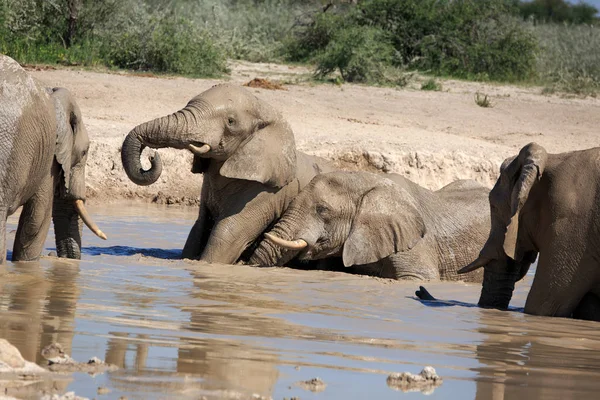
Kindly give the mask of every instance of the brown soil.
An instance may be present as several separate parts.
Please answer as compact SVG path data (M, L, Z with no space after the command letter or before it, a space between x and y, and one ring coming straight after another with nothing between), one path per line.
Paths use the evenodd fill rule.
M250 81L244 84L243 86L254 88L258 88L270 90L287 90L285 87L278 83L269 81L270 80L259 78L255 78Z
M490 187L497 177L499 165L505 157L516 154L523 145L533 141L545 146L549 152L560 152L597 146L600 121L600 99L590 98L583 99L541 95L541 88L486 84L443 80L444 92L422 91L417 79L406 88L398 89L345 84L341 86L324 84L316 85L307 79L311 72L303 67L268 64L237 63L232 65L231 82L243 84L255 77L271 81L286 82L287 91L248 87L251 91L280 110L294 129L297 147L303 151L330 159L343 168L399 173L426 187L436 189L458 178L472 178ZM93 201L128 199L169 204L197 204L202 176L190 173L191 153L182 150L159 149L164 165L162 177L152 186L140 187L129 181L122 168L119 151L125 135L138 124L173 112L181 108L194 96L222 81L168 77L146 77L134 74L93 72L64 68L30 71L35 76L50 86L68 87L76 96L92 141L87 168L88 192ZM492 109L475 105L474 94L487 93L494 105Z

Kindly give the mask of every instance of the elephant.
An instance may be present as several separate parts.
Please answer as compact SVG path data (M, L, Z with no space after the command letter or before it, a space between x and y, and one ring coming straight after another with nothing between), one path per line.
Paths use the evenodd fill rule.
M140 158L145 147L187 149L193 153L192 172L204 174L201 191L199 214L183 248L182 258L230 264L240 261L242 254L249 251L265 229L281 215L291 200L316 174L333 170L333 166L326 160L297 151L291 127L278 111L242 87L231 84L219 84L192 98L184 108L172 114L136 126L124 139L121 153L123 166L130 180L139 185L150 185L158 179L163 169L158 152L150 157L151 167L147 171L142 168Z
M457 270L468 260L475 256L484 242L490 225L489 218L486 214L488 189L471 180L458 180L436 191L430 191L398 174L376 174L364 172L335 171L317 175L293 201L271 231L264 234L266 238L250 257L250 263L262 266L283 265L295 258L301 260L326 260L333 263L341 258L345 271L388 278L414 280L458 280ZM477 272L463 277L470 282L481 282L482 274ZM284 248L285 252L280 257L277 248Z
M469 273L483 267L484 277L479 303L480 307L506 309L509 305L516 282L523 278L539 254L539 259L533 282L524 309L526 314L600 320L600 230L600 148L549 155L543 147L535 143L530 143L522 148L517 156L506 159L501 166L500 175L489 195L491 226L488 239L475 260L458 272Z
M23 205L14 242L12 261L32 261L40 257L52 217L54 225L57 253L59 257L80 259L81 253L81 218L93 232L105 240L105 234L98 228L85 209L85 170L89 141L79 108L69 91L63 88L48 89L32 77L15 61L9 57L0 55L0 177L1 186L0 193L0 262L4 263L6 256L6 219Z

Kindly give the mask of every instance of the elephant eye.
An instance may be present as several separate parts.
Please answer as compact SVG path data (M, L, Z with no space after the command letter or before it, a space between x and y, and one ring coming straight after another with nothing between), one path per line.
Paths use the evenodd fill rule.
M234 126L235 122L234 118L230 117L228 119L228 125L232 126L233 124Z
M328 207L324 205L320 204L319 203L316 207L316 210L317 214L323 217L327 215L329 211Z

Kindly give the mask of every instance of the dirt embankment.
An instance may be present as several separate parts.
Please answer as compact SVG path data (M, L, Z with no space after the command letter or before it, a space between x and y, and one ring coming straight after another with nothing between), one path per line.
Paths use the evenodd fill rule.
M357 85L315 85L302 81L307 72L304 68L264 64L236 63L230 81L243 84L257 77L286 82L301 81L297 84L285 84L285 91L248 87L258 96L278 108L292 125L299 150L334 160L341 168L400 173L428 188L436 189L456 179L471 178L491 187L497 176L499 165L505 157L516 154L523 145L534 141L546 147L549 152L560 152L597 146L600 132L600 100L595 98L577 99L541 95L539 88L488 85L455 81L443 81L443 92L420 91L418 81L403 89L368 87ZM128 132L138 124L173 112L184 106L189 99L221 81L102 73L62 69L50 70L31 70L34 76L51 86L65 86L74 93L82 110L92 143L88 160L87 179L90 197L96 201L127 199L173 203L193 204L197 202L203 176L190 173L191 157L190 152L167 149L159 149L164 165L162 177L152 186L141 187L130 182L123 170L120 158L121 143ZM495 106L483 109L475 104L474 95L477 91L490 95Z

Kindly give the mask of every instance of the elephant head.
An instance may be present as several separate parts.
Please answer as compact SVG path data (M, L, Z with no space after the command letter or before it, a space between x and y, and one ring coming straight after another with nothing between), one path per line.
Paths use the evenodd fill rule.
M213 161L219 162L219 175L231 178L255 181L277 187L282 187L294 178L296 170L296 157L293 133L290 127L277 111L241 87L229 84L217 85L195 97L182 109L170 115L144 123L134 128L125 138L122 148L122 160L124 168L129 178L138 185L150 185L158 179L163 168L158 153L151 157L151 167L148 171L142 168L140 160L141 153L144 147L159 148L167 147L190 150L194 155L192 172L197 173L205 172Z
M286 262L295 256L301 259L319 259L341 255L345 267L376 262L393 254L413 248L426 232L425 224L412 196L404 189L387 179L373 174L361 172L332 172L316 176L292 202L282 217L270 233L264 233L267 240L290 251L280 262Z
M105 234L101 231L90 217L85 208L84 203L86 196L85 171L89 142L87 131L83 123L80 110L69 91L62 88L53 88L50 95L54 103L57 125L57 136L55 158L60 167L58 173L57 185L55 189L52 212L56 239L57 253L59 257L74 258L79 259L81 247L81 227L79 217L96 235L106 240Z
M484 280L479 305L483 307L506 309L511 299L515 283L523 278L536 258L538 253L530 236L531 230L537 223L535 212L523 213L526 204L531 205L536 201L535 189L543 174L547 159L547 154L544 148L533 142L522 148L518 156L506 159L502 164L500 176L489 195L491 218L491 229L488 239L476 260L457 272L466 273L484 267Z

